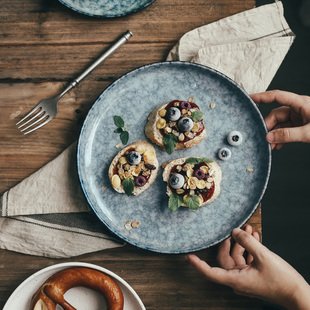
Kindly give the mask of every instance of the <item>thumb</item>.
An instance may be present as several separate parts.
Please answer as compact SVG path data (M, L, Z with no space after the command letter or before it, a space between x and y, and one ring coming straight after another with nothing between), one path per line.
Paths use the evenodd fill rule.
M239 228L237 228L233 230L232 235L236 242L240 245L250 254L255 258L253 259L257 259L259 260L261 258L262 254L266 252L266 248L255 238L250 234Z
M307 142L309 139L307 132L304 127L294 127L290 128L281 128L270 131L267 135L266 138L269 143L279 143L300 142Z

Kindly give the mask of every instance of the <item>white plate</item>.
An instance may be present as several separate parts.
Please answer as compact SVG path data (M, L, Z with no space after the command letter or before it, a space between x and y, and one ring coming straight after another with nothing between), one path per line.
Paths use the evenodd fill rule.
M17 287L7 301L3 309L4 310L29 310L31 299L33 295L48 278L54 274L64 269L75 267L83 267L95 269L104 273L112 278L118 284L122 291L124 296L124 310L145 310L145 307L137 294L129 284L116 274L106 269L99 266L87 263L75 262L70 262L68 263L62 263L47 267L35 273L29 277ZM81 287L77 287L69 290L65 295L67 301L78 310L86 309L89 310L103 310L107 309L106 307L104 298L98 293L89 289ZM63 309L59 306L56 306L56 310Z

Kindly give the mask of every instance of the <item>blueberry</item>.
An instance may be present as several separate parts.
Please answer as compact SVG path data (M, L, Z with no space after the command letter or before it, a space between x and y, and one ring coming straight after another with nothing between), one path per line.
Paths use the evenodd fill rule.
M189 102L184 101L180 103L180 107L183 109L185 109L189 110L191 107L191 106L190 102Z
M230 149L226 148L221 148L218 153L218 157L222 160L226 160L230 159L231 155L231 153Z
M168 109L167 114L167 118L171 121L176 121L181 117L181 113L179 109L174 107L172 107Z
M196 177L199 179L203 179L205 176L205 174L203 170L199 169L198 169L194 171L195 178Z
M183 176L183 175L176 173L177 174L173 174L170 178L170 186L175 189L179 189L183 187L185 180Z
M181 131L185 132L186 131L191 131L191 130L193 127L193 123L192 119L191 119L187 117L185 117L181 118L178 122L178 126L180 130Z
M143 176L142 175L138 176L135 180L135 184L140 187L144 186L146 183L146 178Z
M139 164L141 160L141 156L138 152L134 151L130 152L127 156L127 160L130 165L137 165Z
M242 143L243 139L242 134L238 131L232 131L228 134L227 139L228 143L233 146L238 146Z

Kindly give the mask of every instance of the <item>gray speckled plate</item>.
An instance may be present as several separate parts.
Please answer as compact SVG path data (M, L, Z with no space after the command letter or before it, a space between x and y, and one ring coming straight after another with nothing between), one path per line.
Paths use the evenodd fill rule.
M130 14L140 10L144 8L156 0L58 0L63 4L72 9L80 13L92 16L103 17L118 17Z
M89 112L82 129L78 145L78 170L83 190L90 205L101 221L113 232L126 241L141 248L164 253L183 253L202 249L218 243L229 236L233 228L242 226L256 209L266 189L271 165L271 149L265 138L266 130L262 116L249 96L232 81L217 71L200 65L182 62L164 62L149 65L139 68L121 77L102 93ZM156 146L157 157L160 164L172 159L188 156L200 156L212 158L220 165L223 177L220 196L211 204L203 207L196 211L192 211L187 208L183 208L171 213L167 207L166 183L162 181L162 167L160 169L156 180L149 189L137 197L116 193L111 186L108 177L109 165L119 150L115 147L120 141L119 134L114 133L115 127L113 120L114 115L121 115L130 134L130 143L145 139L144 128L149 114L155 107L175 99L186 100L190 97L195 97L195 102L203 112L207 136L200 144L191 149L176 151L169 155ZM244 142L238 147L229 147L225 137L231 130L238 130L243 134ZM231 148L232 156L229 161L220 161L217 156L218 150L225 146ZM126 229L124 224L128 221L140 221L140 228ZM210 108L210 102L215 102L215 108ZM246 171L250 167L254 172ZM103 190L103 185L108 187Z

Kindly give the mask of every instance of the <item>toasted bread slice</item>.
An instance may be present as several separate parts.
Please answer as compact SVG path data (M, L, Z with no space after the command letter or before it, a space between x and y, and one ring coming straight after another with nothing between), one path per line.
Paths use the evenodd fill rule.
M177 142L174 150L191 148L201 142L206 136L206 130L204 126L203 119L193 121L194 125L190 131L181 131L178 125L178 121L171 121L168 116L168 110L172 107L179 109L181 113L181 117L187 117L192 119L192 113L195 111L200 111L199 107L195 103L188 101L175 100L162 105L153 110L149 116L148 121L145 127L145 133L146 137L150 139L154 143L160 146L165 151L164 136L168 134L174 134L177 138ZM181 104L185 102L191 104L191 108L187 109L182 108Z
M220 167L215 161L209 160L206 158L198 158L187 157L173 160L168 163L163 165L164 169L163 174L163 179L167 184L167 195L170 196L174 193L182 197L183 201L182 206L187 206L186 201L187 197L195 195L199 198L199 207L209 204L215 200L220 193L220 184L222 179L222 175ZM170 183L170 179L173 174L181 174L184 178L184 185L178 189L173 188Z
M147 142L143 141L139 141L129 145L120 151L115 157L111 163L108 172L110 181L112 186L117 192L121 193L125 193L123 185L123 179L129 179L133 180L134 184L132 194L136 196L140 194L146 190L155 180L157 175L158 169L158 161L156 157L156 153L153 145ZM128 154L134 151L139 153L141 157L141 161L137 164L130 164L128 161ZM138 177L140 181L144 181L142 183L137 181Z

